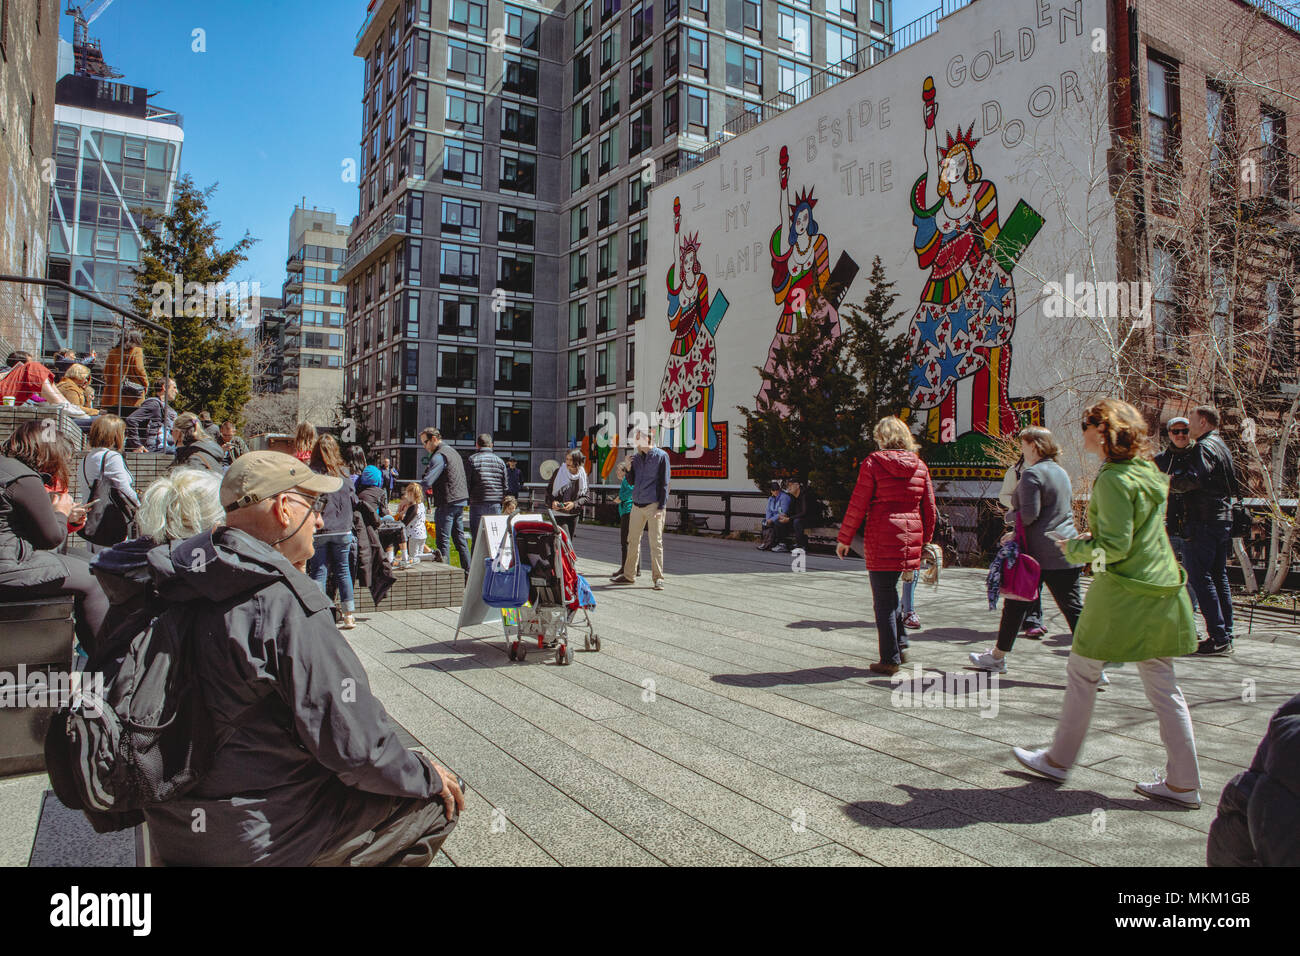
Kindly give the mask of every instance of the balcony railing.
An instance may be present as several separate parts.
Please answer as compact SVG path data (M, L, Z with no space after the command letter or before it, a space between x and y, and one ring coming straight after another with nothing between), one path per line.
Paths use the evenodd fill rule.
M300 250L299 252L289 257L286 264L286 271L291 274L295 273L300 274L303 272L304 264L305 250Z
M1246 0L1247 3L1256 8L1262 13L1291 30L1300 34L1300 14L1286 8L1273 0Z
M378 224L376 228L349 253L344 262L340 277L341 281L346 282L357 268L373 257L376 252L390 244L396 239L407 235L406 215L397 213L389 216Z

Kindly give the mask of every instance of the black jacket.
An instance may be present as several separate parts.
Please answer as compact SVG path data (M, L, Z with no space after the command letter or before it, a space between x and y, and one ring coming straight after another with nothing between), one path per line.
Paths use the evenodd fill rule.
M1237 479L1231 453L1217 431L1211 431L1197 440L1193 455L1187 456L1185 471L1171 475L1171 493L1181 495L1189 533L1199 524L1231 520L1231 498L1237 491Z
M164 425L164 406L162 400L155 396L146 399L127 416L125 422L126 426L125 447L129 450L139 447L144 447L151 451L156 450L158 437Z
M1191 444L1181 450L1172 444L1154 458L1156 466L1171 477L1171 490L1167 500L1166 515L1166 527L1169 535L1184 538L1188 537L1187 520L1187 507L1184 494L1174 492L1172 487L1174 476L1186 480L1191 459L1196 450L1196 444Z
M506 493L507 483L507 469L503 460L489 449L481 449L466 460L466 473L469 490L469 500L471 505L480 504L501 504Z
M1220 797L1217 816L1210 826L1206 862L1211 866L1300 866L1300 694L1281 707L1273 716L1248 770L1236 775L1225 787Z
M229 463L226 452L218 445L208 440L199 440L190 444L182 446L177 449L172 467L185 466L202 468L219 472L223 472Z
M372 693L364 667L334 624L329 601L318 585L267 545L236 529L222 528L149 552L155 585L162 600L191 603L199 691L221 741L206 774L185 797L145 810L153 843L168 864L245 865L306 865L343 839L368 831L392 811L391 797L426 799L442 791L434 770L400 742L398 728ZM205 832L193 832L194 810L204 810Z
M442 507L459 502L466 502L469 497L468 484L463 460L458 451L443 440L434 455L444 457L445 466L435 482L430 486L427 481L423 484L432 492L436 507Z
M28 588L63 580L68 574L67 564L52 551L67 539L67 524L63 517L55 512L41 476L23 463L13 458L0 457L0 589L12 590Z

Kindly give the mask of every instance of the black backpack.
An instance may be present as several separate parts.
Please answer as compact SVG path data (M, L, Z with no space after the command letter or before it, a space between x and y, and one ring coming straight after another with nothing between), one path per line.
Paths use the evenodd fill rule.
M106 640L104 651L87 662L87 677L103 665L115 666L113 649L126 652L115 672L106 675L102 692L87 681L74 690L70 704L55 714L44 742L47 768L55 794L69 808L83 810L98 833L120 830L142 821L141 809L184 795L204 773L214 751L212 725L194 677L191 638L194 609L178 603L151 617L147 611L125 622L116 639Z

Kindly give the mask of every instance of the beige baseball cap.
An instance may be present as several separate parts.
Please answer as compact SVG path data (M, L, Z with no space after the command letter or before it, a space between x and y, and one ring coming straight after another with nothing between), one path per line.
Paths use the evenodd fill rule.
M221 485L221 502L227 512L251 505L296 488L318 494L338 491L342 488L344 479L340 477L315 473L306 464L291 456L280 452L263 450L246 453L236 459L226 472Z

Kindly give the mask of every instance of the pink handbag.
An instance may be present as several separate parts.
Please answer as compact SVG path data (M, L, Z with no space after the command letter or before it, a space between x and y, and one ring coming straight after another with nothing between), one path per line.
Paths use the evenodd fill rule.
M1041 567L1038 561L1027 553L1023 528L1018 512L1016 518L1016 535L1015 539L1020 551L1019 556L1013 566L1004 569L1001 587L1001 593L1005 598L1027 602L1032 602L1039 597L1041 578Z

